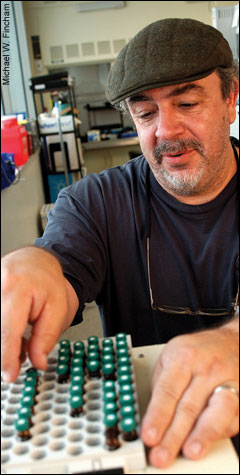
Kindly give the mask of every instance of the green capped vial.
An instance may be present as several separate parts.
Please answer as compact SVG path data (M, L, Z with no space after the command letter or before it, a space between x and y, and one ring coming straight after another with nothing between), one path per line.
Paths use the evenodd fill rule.
M28 396L32 397L34 401L34 403L36 403L36 399L35 396L36 392L34 387L32 386L25 386L22 391L23 397Z
M74 395L70 397L70 401L71 411L70 413L71 417L79 417L83 411L83 397L80 395Z
M119 333L115 335L116 341L122 340L126 341L127 340L127 336L126 333L122 332L123 333Z
M119 448L120 444L118 438L119 431L118 428L118 418L116 413L105 413L104 419L105 431L105 435L106 437L105 442L105 446L107 450L115 450Z
M121 406L120 409L120 415L122 419L132 417L136 416L135 415L135 409L133 404L128 404L130 405Z
M104 381L103 384L103 389L104 391L108 390L115 391L115 381L111 380L106 380L108 381Z
M122 374L118 376L118 382L120 385L125 384L131 384L131 374Z
M120 347L122 348L117 348L117 360L120 357L128 357L129 355L127 347Z
M104 346L102 349L102 357L106 355L114 355L114 350L113 346Z
M72 366L70 370L71 378L74 376L84 376L84 370L83 366Z
M116 413L118 409L117 406L116 402L114 401L110 401L112 402L108 402L104 403L104 405L103 409L105 414L109 414Z
M93 360L98 360L100 359L99 352L94 351L90 351L89 353L88 351L87 358L88 361Z
M125 441L132 441L137 439L136 422L134 418L135 417L128 416L130 417L126 417L121 420L120 426L122 430L122 436Z
M20 409L18 409L17 413L18 419L23 419L21 418L28 419L29 421L30 426L31 428L33 424L32 421L31 417L32 415L31 408L29 406L23 407L21 405Z
M88 337L88 345L94 344L98 346L99 340L100 339L96 336L92 336Z
M60 340L59 345L60 345L60 349L67 349L65 350L69 351L70 356L72 354L71 349L71 345L69 340L65 339L64 340Z
M124 385L120 385L119 391L120 395L128 394L132 394L133 393L133 389L131 384L122 384Z
M105 354L107 353L103 354L102 355L102 364L110 363L114 363L114 356L111 352L111 354Z
M29 407L31 411L32 414L34 414L34 401L33 396L27 395L28 396L23 396L20 401L20 406L23 407Z
M107 363L102 365L102 370L103 376L105 380L114 380L116 379L115 374L115 365L112 363Z
M122 375L127 375L131 374L131 369L129 365L122 365L118 367L118 377Z
M130 360L129 356L118 356L117 361L118 366L130 366L131 363Z
M15 427L18 433L18 436L21 441L25 441L30 439L31 438L30 429L30 422L28 418L20 417L15 422Z
M84 352L85 346L84 348L84 343L81 341L75 341L73 345L74 351L77 350L83 350Z
M113 342L111 338L104 338L102 341L102 349L105 347L113 347Z
M70 394L72 397L76 395L81 395L82 397L83 393L83 386L81 385L73 384L75 385L71 385L69 390Z
M83 358L75 357L74 356L71 360L71 366L74 367L79 366L83 366Z
M37 383L37 376L35 375L28 375L25 377L24 384L25 387L29 386L34 388L35 394L37 394L39 393Z
M129 393L121 395L120 396L120 407L125 405L129 405L134 404L134 399L133 394Z
M100 378L100 364L99 360L89 360L87 364L89 376L91 378Z
M66 364L59 364L56 369L58 376L57 382L61 384L63 384L67 382L69 377L69 366Z
M30 376L30 375L34 377L36 377L37 383L39 380L38 370L36 368L32 367L31 367L27 369L26 372L26 376Z
M103 399L104 403L111 402L116 400L116 395L115 391L111 391L107 390L109 391L105 391L103 395Z
M75 385L82 385L83 387L84 383L84 376L80 374L76 374L78 375L71 375L71 377L70 381L71 385L77 384Z

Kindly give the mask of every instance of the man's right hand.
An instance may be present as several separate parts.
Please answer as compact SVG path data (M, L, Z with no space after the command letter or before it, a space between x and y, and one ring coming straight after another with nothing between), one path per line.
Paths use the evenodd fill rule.
M1 346L3 379L7 382L13 382L19 375L20 363L27 351L33 365L39 369L46 370L47 366L47 355L53 348L61 335L70 325L78 308L78 298L73 288L65 278L60 264L54 256L41 248L33 247L28 247L14 251L2 258L2 284L1 288L2 302ZM30 339L26 341L23 336L28 323L32 325L32 333Z

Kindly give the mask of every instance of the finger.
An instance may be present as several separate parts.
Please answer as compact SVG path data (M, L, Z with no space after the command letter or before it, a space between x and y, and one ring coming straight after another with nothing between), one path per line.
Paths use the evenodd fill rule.
M21 298L20 295L13 292L9 297L5 299L3 312L2 313L1 348L1 365L3 373L3 378L5 382L12 382L18 377L20 366L20 359L22 347L22 339L27 322L28 315L31 307L31 302L29 297Z
M187 458L194 459L200 458L206 454L214 443L215 442L220 439L232 436L237 433L239 421L238 423L239 402L237 396L229 391L227 390L217 394L213 394L209 400L209 404L208 405L199 418L193 430L183 445L183 453Z
M171 424L166 431L160 443L151 450L149 454L149 459L152 464L153 465L159 468L165 467L171 464L179 453L186 438L191 431L197 419L204 408L207 402L206 389L203 383L203 378L199 377L193 379L177 404L174 416Z
M47 356L56 344L63 330L65 320L67 311L66 303L66 299L60 299L56 300L52 299L46 303L38 319L34 323L31 337L29 341L28 348L29 357L33 365L37 368L45 371L47 367Z
M152 393L151 399L142 423L141 433L141 437L144 443L149 447L159 444L164 435L164 434L172 422L178 401L191 381L190 371L184 368L181 370L173 364L166 369L162 369L155 383Z

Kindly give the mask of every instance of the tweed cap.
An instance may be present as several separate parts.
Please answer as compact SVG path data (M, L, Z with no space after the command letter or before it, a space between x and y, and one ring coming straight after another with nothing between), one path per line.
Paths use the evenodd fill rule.
M205 77L212 73L219 66L227 68L232 65L233 57L228 43L220 32L212 27L196 20L175 18L156 21L144 28L121 50L110 71L106 91L106 96L113 105L126 98L148 89L194 81Z

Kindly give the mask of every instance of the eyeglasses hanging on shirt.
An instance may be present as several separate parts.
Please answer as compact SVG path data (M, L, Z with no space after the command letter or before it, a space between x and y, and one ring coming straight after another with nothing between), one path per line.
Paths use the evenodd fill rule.
M146 201L147 207L146 220L147 224L146 245L147 264L148 280L149 290L151 305L152 309L168 314L174 315L174 314L178 315L201 316L233 316L236 312L239 305L239 283L236 296L233 300L230 308L200 308L196 311L192 311L189 307L184 307L164 305L159 306L155 305L153 295L151 280L150 257L150 248L151 226L151 203L150 180L150 168L147 164L146 179ZM237 162L238 164L238 155L236 150L233 144L232 145L234 153Z

